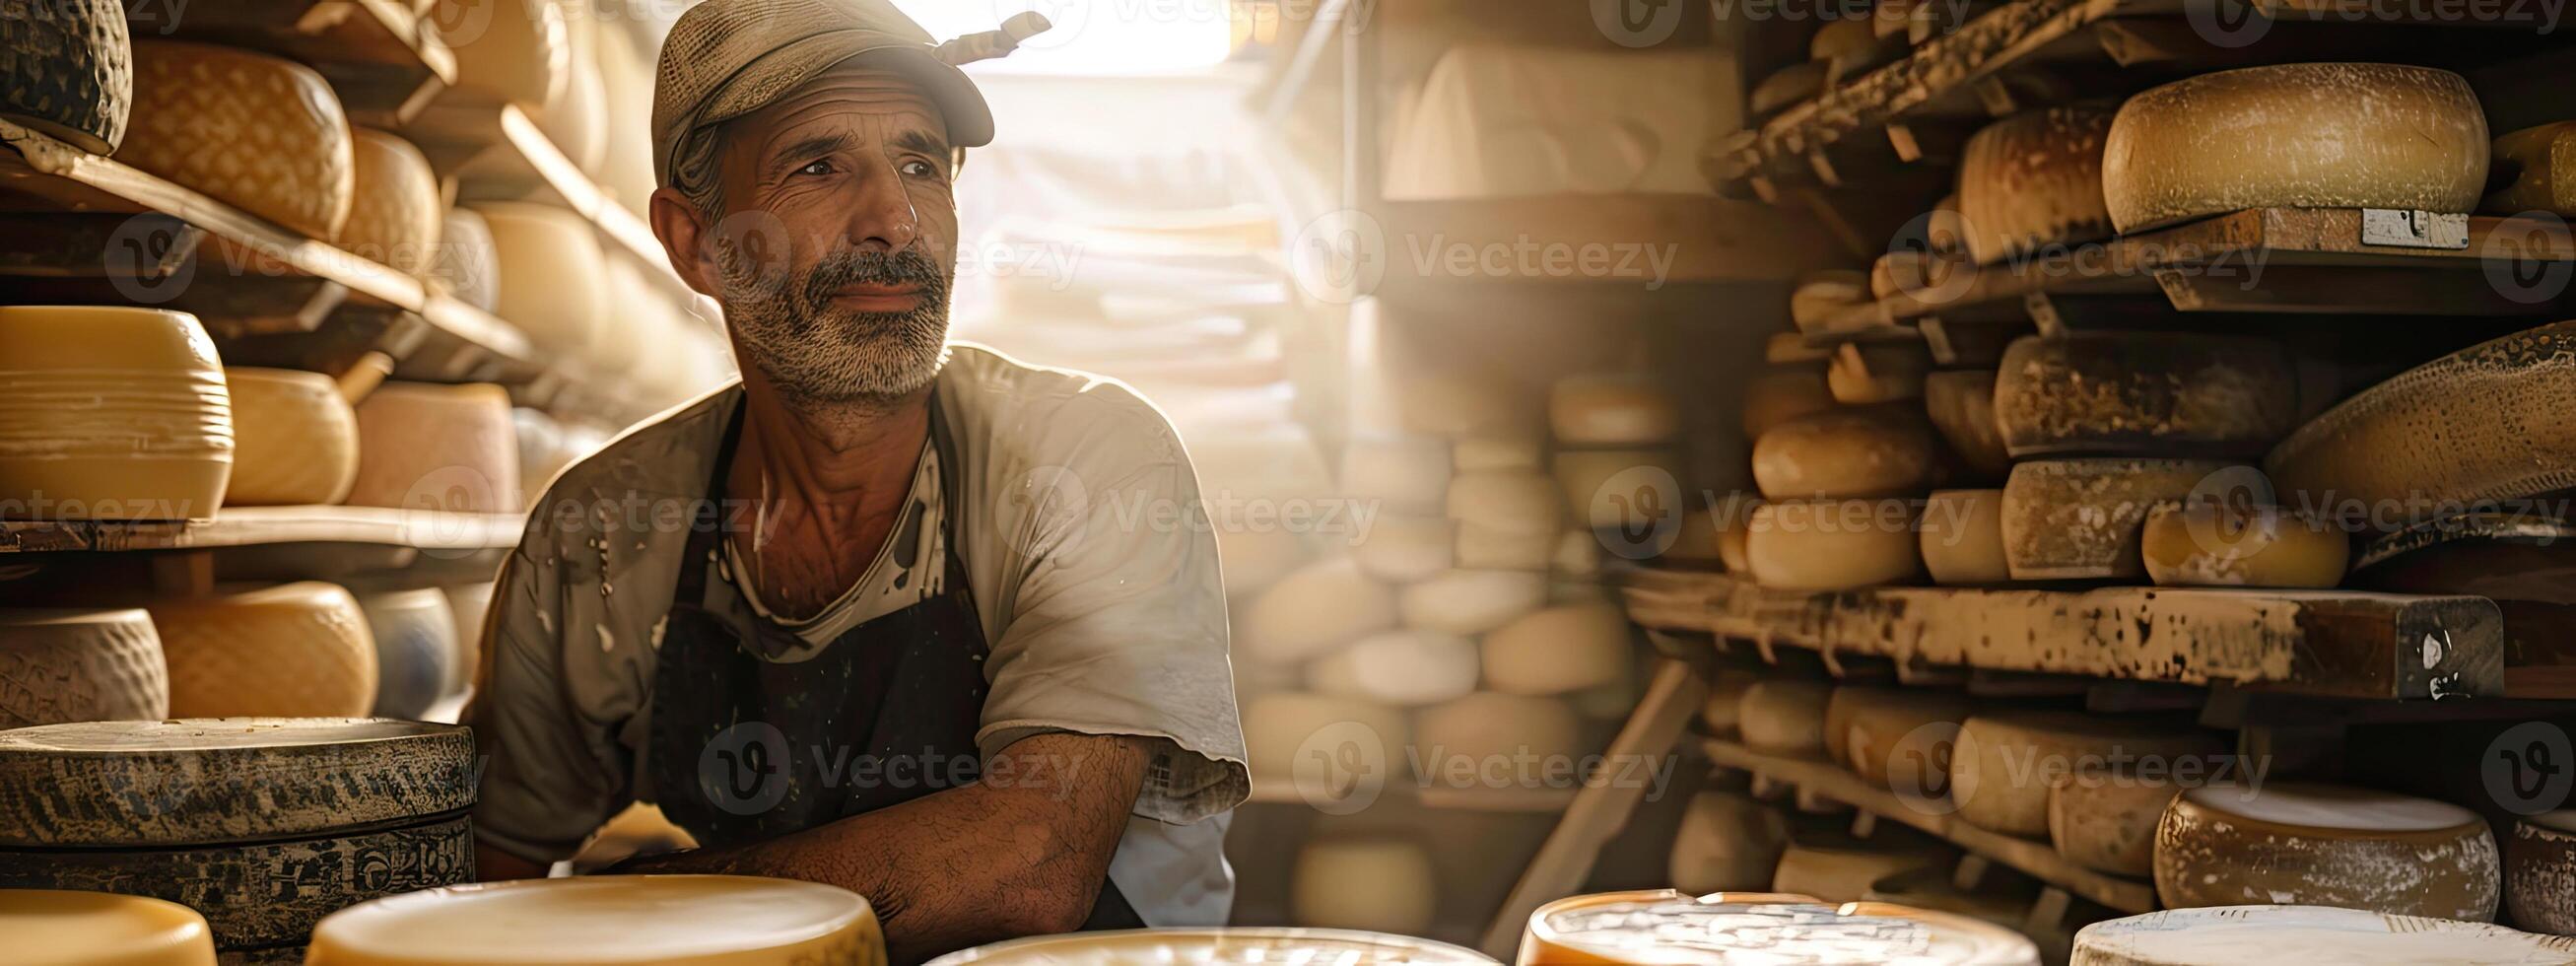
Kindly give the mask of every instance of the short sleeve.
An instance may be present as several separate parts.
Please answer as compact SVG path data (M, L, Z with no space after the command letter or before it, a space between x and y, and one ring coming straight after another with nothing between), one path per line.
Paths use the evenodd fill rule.
M561 581L563 567L549 565L555 546L542 523L532 522L528 536L503 566L481 646L483 657L474 701L466 715L485 765L473 819L477 838L516 857L546 863L571 858L588 835L631 797L631 781L612 728L586 718L567 688L560 628L566 626Z

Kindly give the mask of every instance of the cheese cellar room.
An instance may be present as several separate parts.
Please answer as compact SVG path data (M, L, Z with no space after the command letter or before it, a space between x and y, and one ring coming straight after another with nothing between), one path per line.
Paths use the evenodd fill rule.
M0 0L0 966L2227 966L2576 963L2576 31L2561 0Z

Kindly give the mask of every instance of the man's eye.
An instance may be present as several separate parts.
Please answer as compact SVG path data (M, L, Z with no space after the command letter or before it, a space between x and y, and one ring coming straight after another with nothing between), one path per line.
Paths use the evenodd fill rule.
M918 160L912 160L904 163L899 170L907 176L929 176L936 173L936 168L927 162Z
M806 175L830 175L834 170L830 161L826 160L816 160L798 169L796 173Z

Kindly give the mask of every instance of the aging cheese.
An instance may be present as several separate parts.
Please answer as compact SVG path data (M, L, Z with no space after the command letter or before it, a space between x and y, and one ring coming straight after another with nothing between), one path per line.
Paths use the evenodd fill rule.
M0 519L180 519L212 517L223 499L235 452L234 426L226 383L211 340L192 315L151 309L112 307L0 306Z
M1447 440L1428 438L1391 438L1354 441L1346 450L1341 475L1342 493L1352 498L1381 501L1388 512L1437 514L1443 512L1452 478L1451 447Z
M1461 474L1494 471L1544 471L1546 467L1544 442L1534 433L1491 431L1477 433L1458 439L1453 446L1453 466Z
M2263 339L2147 333L2090 332L2018 339L2006 350L1994 388L1994 411L2010 454L2016 457L2083 455L2254 457L2297 428L2302 412L2300 368L2283 345Z
M1959 729L1972 708L1967 697L1954 692L1911 688L1876 688L1846 686L1836 688L1826 712L1829 749L1837 762L1873 786L1935 795L1948 787L1947 777Z
M1847 405L1866 405L1918 399L1923 395L1924 382L1930 366L1928 350L1920 343L1846 343L1837 352L1827 369L1828 389L1836 400Z
M1174 928L1071 933L1018 939L956 952L930 961L929 966L1065 966L1069 964L1183 963L1222 966L1288 963L1329 963L1338 966L1492 966L1494 961L1471 950L1419 938L1345 930L1278 927L1231 927L1206 929Z
M1462 524L1458 527L1456 550L1454 556L1456 566L1465 569L1546 571L1550 569L1562 543L1561 532L1531 532L1499 529L1471 524ZM1555 494L1551 483L1550 494Z
M1596 529L1624 527L1641 530L1676 520L1684 511L1684 479L1679 454L1670 448L1636 449L1566 450L1554 454L1555 477L1572 510L1575 526Z
M602 79L606 126L603 140L605 157L599 178L602 188L629 210L641 214L649 209L649 197L659 186L652 164L650 111L656 67L650 50L638 50L638 38L625 30L600 29L595 39L597 58Z
M2167 763L2190 757L2204 762L2220 750L2215 739L2200 731L2157 723L2045 711L1995 711L1976 715L1963 722L1952 757L1949 788L1960 819L1989 831L2037 839L2047 837L2050 784L2055 776L2086 768L2112 766L2151 758Z
M1309 665L1309 682L1318 692L1391 706L1410 707L1445 702L1473 693L1479 681L1481 665L1477 643L1465 637L1433 631L1399 630L1370 635Z
M2484 922L2492 919L2499 903L2498 847L2483 817L2454 804L2358 788L2274 781L2259 785L2207 786L2184 791L2166 812L2157 830L2154 864L2158 896L2168 908L2273 903L2340 906L2388 914Z
M2465 79L2447 71L2389 64L2303 63L2228 70L2194 76L2136 94L2121 107L2107 134L2101 171L2102 192L2115 226L2124 233L2212 214L2259 207L2362 208L2466 212L2476 207L2485 184L2490 147L2484 114Z
M371 713L388 718L419 719L439 700L448 694L462 664L455 621L444 592L432 588L364 594L359 598L377 654L378 684Z
M91 154L108 155L118 148L127 125L132 93L130 38L123 4L110 0L81 0L69 3L29 4L0 21L0 49L11 53L0 65L0 117L57 138Z
M1318 657L1362 637L1394 627L1398 616L1396 591L1362 571L1351 559L1336 557L1314 562L1282 579L1256 598L1238 626L1242 635L1236 646L1246 659L1284 666Z
M1564 501L1561 492L1549 477L1535 472L1493 471L1458 475L1450 484L1446 501L1447 515L1464 526L1514 533L1554 534L1562 529Z
M1905 495L1923 490L1937 479L1943 458L1930 426L1917 413L1899 406L1835 410L1784 422L1756 440L1752 454L1752 473L1764 496L1771 499L1843 499Z
M168 716L169 684L160 640L148 615L142 610L0 610L0 731L60 723L111 720L156 719Z
M1292 874L1291 917L1298 925L1407 935L1423 933L1431 927L1439 896L1438 879L1430 854L1416 841L1387 837L1322 837L1310 839L1299 852Z
M1769 889L1778 861L1790 841L1787 818L1780 811L1737 792L1701 791L1689 800L1673 844L1667 868L1674 887L1694 896L1713 892Z
M2279 507L2238 507L2211 500L2195 500L2177 505L2160 505L2149 514L2142 536L2142 551L2148 576L2160 586L2227 586L2293 588L2327 588L2339 585L2345 572L2351 546L2347 535L2340 527Z
M34 889L0 889L0 934L8 937L11 961L26 966L216 966L216 953L205 917L183 905L158 899L100 892Z
M1697 718L1710 734L1720 737L1736 737L1739 733L1744 695L1759 679L1749 673L1732 670L1718 670L1713 675Z
M1830 411L1838 406L1827 386L1825 374L1820 367L1801 366L1776 366L1756 376L1746 387L1743 405L1743 427L1746 439L1757 440L1778 425L1808 415Z
M2049 838L2060 855L2082 867L2142 879L2152 875L2156 830L2179 788L2166 777L2169 772L2161 767L2150 770L2106 767L2061 773L2051 784L2048 809Z
M1791 294L1790 311L1793 323L1801 333L1813 333L1825 328L1834 314L1869 301L1869 280L1866 272L1842 269L1813 272L1801 277Z
M359 462L359 436L355 413L332 378L318 373L281 369L227 367L225 371L236 434L233 470L225 497L228 504L249 506L272 505L335 504L347 498L356 481Z
M1607 604L1575 604L1547 608L1523 616L1489 633L1481 643L1486 686L1499 692L1529 695L1556 695L1619 684L1626 676L1633 657L1628 623L1622 610Z
M2512 215L2541 210L2564 216L2576 216L2576 121L2560 121L2510 133L2496 139L2492 147L2494 180L2504 185L2486 197L2481 208L2491 214Z
M1571 759L1592 750L1583 746L1581 721L1567 702L1553 698L1504 694L1486 691L1420 710L1415 721L1414 748L1427 771L1422 780L1462 788L1484 788L1491 779L1511 775L1516 780L1539 781L1544 775L1521 776L1517 770L1523 762L1543 763L1552 758Z
M1991 124L1970 138L1963 150L1957 195L1962 218L1970 230L1965 242L1970 258L1986 265L2043 250L2047 246L2091 241L2111 234L2111 217L2105 206L2103 177L2105 139L2114 123L2112 111L2085 107L2054 107L2023 113Z
M2183 499L2212 475L2230 467L2218 461L2090 458L2025 461L2014 468L2003 491L2001 529L2010 575L2017 580L2138 578L2145 575L2140 539L2147 514L2156 504Z
M588 354L597 345L615 312L610 307L612 296L623 298L627 293L610 293L603 251L591 224L568 210L530 202L478 202L473 206L491 233L496 260L506 268L498 274L493 312L525 332L533 343L546 351L568 355Z
M161 40L133 43L134 73L130 136L117 150L116 159L315 240L334 239L349 215L355 184L351 129L338 99L319 72L287 60L234 48Z
M1560 578L1582 581L1589 581L1599 577L1601 569L1602 545L1597 535L1589 530L1576 528L1564 531L1557 539L1550 563L1554 575Z
M500 266L491 229L481 214L469 208L450 208L443 216L438 257L431 266L427 280L433 289L487 312L498 312Z
M1300 748L1338 750L1347 740L1383 755L1382 760L1400 772L1405 762L1403 750L1411 741L1411 729L1405 712L1382 704L1348 698L1301 692L1281 692L1255 696L1241 706L1248 768L1255 779L1277 781L1330 781L1329 772L1312 758L1300 760Z
M1754 511L1745 538L1746 565L1753 580L1761 586L1785 590L1828 591L1909 582L1921 574L1922 562L1914 526L1914 509L1899 500L1855 500L1847 501L1801 501L1764 504Z
M2556 811L2523 817L2515 823L2503 849L2503 888L2512 921L2526 929L2563 936L2576 935L2576 812Z
M1532 917L1520 945L1519 966L1578 964L1585 966L1645 966L1676 963L1880 963L1925 966L2035 966L2042 961L2030 941L2009 930L1960 916L1875 901L1840 906L1814 896L1773 893L1718 893L1693 897L1674 890L1579 895L1542 906Z
M1672 395L1648 376L1616 374L1575 375L1558 380L1551 390L1549 404L1550 424L1559 445L1596 446L1635 446L1667 442L1680 431L1679 407Z
M1351 546L1351 559L1364 573L1384 581L1401 584L1422 581L1456 566L1457 527L1452 521L1435 516L1388 513L1378 516Z
M316 926L305 962L310 966L451 966L460 962L501 966L563 962L700 962L744 966L787 966L800 963L848 963L872 966L886 962L883 935L867 899L838 887L788 879L699 875L647 875L528 880L455 886L373 900L333 914Z
M1519 571L1455 570L1406 587L1399 592L1398 607L1404 627L1466 635L1480 634L1495 629L1544 605L1548 592L1546 575Z
M1997 374L1991 370L1933 372L1924 377L1925 410L1933 426L1979 479L2000 479L2009 472L2011 460L1994 407Z
M1949 857L1943 850L1914 847L1897 847L1837 839L1829 845L1794 842L1785 849L1774 872L1772 889L1779 892L1809 895L1833 903L1861 902L1874 884L1882 879L1936 866Z
M333 584L306 581L244 592L152 600L148 605L168 661L171 715L182 718L254 716L287 717L355 717L369 713L378 685L377 656L364 614L347 591Z
M1826 723L1827 709L1834 687L1828 682L1767 677L1746 687L1739 701L1738 726L1744 744L1751 749L1771 754L1820 758L1827 757Z
M2533 935L2490 924L2380 914L2363 910L2310 905L2243 905L2167 910L2091 924L2076 935L2072 966L2225 966L2287 958L2302 962L2351 964L2355 966L2414 966L2427 963L2526 964L2566 962L2570 953L2565 939Z
M1976 490L1937 490L1927 496L1918 529L1918 547L1925 569L1935 584L1954 586L1998 585L2012 579L2004 547L2002 524L2004 491L1997 489Z
M347 502L353 505L471 513L508 513L520 509L522 484L515 427L507 391L494 384L452 385L390 382L379 387L355 408L361 445L358 476Z
M564 12L556 0L437 0L437 9L422 22L437 27L457 56L457 88L490 100L515 103L525 107L540 107L556 100L570 81L571 40Z
M472 734L462 727L371 719L231 718L74 723L21 729L0 734L0 848L160 848L312 836L340 828L397 824L462 812L476 801Z
M420 150L400 137L370 128L355 128L353 134L353 203L347 218L336 238L336 247L415 277L426 277L437 258L444 207L435 173Z

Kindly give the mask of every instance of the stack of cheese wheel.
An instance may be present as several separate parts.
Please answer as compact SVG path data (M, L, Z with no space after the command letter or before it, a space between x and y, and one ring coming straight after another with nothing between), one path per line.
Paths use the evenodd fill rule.
M1973 715L1961 726L1951 760L1949 788L1958 818L1985 830L2041 840L2048 837L2050 789L2053 777L2087 767L2151 760L2169 764L2189 757L2204 762L2222 750L2208 733L2155 720L2139 720L2051 711L1989 711Z
M371 394L355 408L361 444L358 480L347 501L354 505L465 513L509 513L520 509L521 483L518 446L507 390L488 384L386 383Z
M226 501L235 505L337 504L346 499L357 480L360 442L355 413L337 381L319 373L282 369L227 367L225 371L234 418L237 446Z
M1920 411L1900 404L1842 406L1777 423L1754 441L1752 475L1767 503L1753 511L1746 526L1745 561L1752 580L1764 586L1790 590L1827 591L1910 581L1922 570L1913 507L1905 498L1919 495L1940 480L1947 457Z
M2559 935L2576 935L2576 812L2560 810L2523 817L2516 822L2503 848L2504 897L2513 921L2526 929Z
M134 102L128 139L117 151L116 160L177 183L306 238L328 243L337 238L351 211L356 181L352 131L339 101L326 80L311 68L264 54L194 43L151 40L134 43ZM274 252L246 253L263 272L283 274ZM219 248L239 253L231 239L218 237Z
M2071 961L2076 966L2231 966L2252 962L2282 961L2350 964L2354 966L2416 966L2429 963L2484 964L2562 963L2569 959L2565 938L2535 935L2491 924L2379 913L2358 909L2311 905L2239 905L2166 910L2091 924L2076 934Z
M169 714L170 689L161 643L148 614L141 610L0 610L0 692L0 730L72 722L163 718Z
M310 966L416 966L476 962L718 963L772 966L806 963L885 963L884 939L877 917L864 897L834 886L788 879L713 875L648 875L539 879L451 886L376 899L333 913L315 928L305 961Z
M512 103L534 109L554 102L569 84L571 40L564 10L555 0L437 0L437 8L421 22L443 28L442 36L455 51L457 66L455 87L464 94L490 102Z
M416 146L394 135L366 127L354 130L354 190L352 208L336 239L339 248L417 278L428 276L438 255L445 206L431 164Z
M440 700L459 688L461 659L456 623L445 593L435 587L364 594L357 599L366 618L377 656L378 684L370 713L387 718L420 719Z
M216 951L205 918L184 905L147 897L83 891L31 889L0 889L0 933L9 937L12 960L37 966L216 966Z
M2165 812L2157 831L2153 860L2159 899L2170 908L2273 902L2340 906L2394 915L2477 921L2492 920L2501 899L2498 849L2485 818L2451 803L2356 788L2276 781L2254 786L2205 786L2184 791Z
M223 500L233 465L236 441L229 393L211 339L192 315L142 308L0 306L0 519L187 519L212 517Z
M591 223L566 209L530 202L477 202L473 207L491 232L496 259L505 269L498 274L494 312L523 331L538 348L557 355L586 358L602 341L606 325L612 316L606 258ZM668 345L660 354L677 353L682 347Z
M329 583L307 582L199 596L153 599L147 603L168 665L169 713L179 717L277 716L282 718L367 715L375 700L378 682L377 654L365 615L348 591Z
M2102 172L2105 141L2114 120L2111 111L2085 107L2057 107L2026 112L1993 123L1970 138L1962 153L1957 194L1960 213L1968 229L1966 248L1975 263L1990 265L2013 258L2045 253L2053 246L2093 241L2111 235L2112 219L2105 205Z
M1885 903L1859 902L1839 906L1812 896L1776 893L1718 893L1694 897L1674 890L1594 894L1559 900L1536 909L1524 933L1517 962L1523 966L1594 964L1601 966L1651 966L1655 964L1761 962L1907 963L1929 966L2033 966L2041 962L2035 946L2014 932L1966 917Z
M1674 841L1669 861L1669 874L1673 887L1693 895L1712 892L1768 889L1783 851L1790 845L1789 821L1781 811L1739 792L1710 790L1696 793L1688 803Z
M1308 840L1299 852L1292 872L1291 917L1296 925L1410 935L1420 935L1432 927L1438 903L1438 878L1430 853L1416 840L1384 835L1322 834Z
M1643 374L1598 373L1567 376L1553 385L1549 397L1549 423L1555 446L1553 469L1576 528L1594 530L1614 553L1629 559L1645 559L1662 553L1670 546L1690 506L1677 441L1681 431L1679 405L1670 392Z
M1162 963L1228 966L1232 964L1329 963L1338 966L1493 966L1494 961L1471 950L1413 937L1344 930L1270 927L1235 927L1207 929L1170 928L1089 932L1018 939L956 952L930 961L930 966L1062 966L1069 963Z
M91 154L108 155L118 148L127 126L132 92L130 37L123 4L108 0L81 0L69 3L31 5L0 21L0 48L13 52L0 66L0 118L61 140Z
M94 890L139 894L189 905L206 918L218 953L262 962L303 944L317 920L345 906L386 895L470 881L474 848L466 815L475 797L472 737L460 727L376 720L230 718L69 724L0 732L0 887Z

